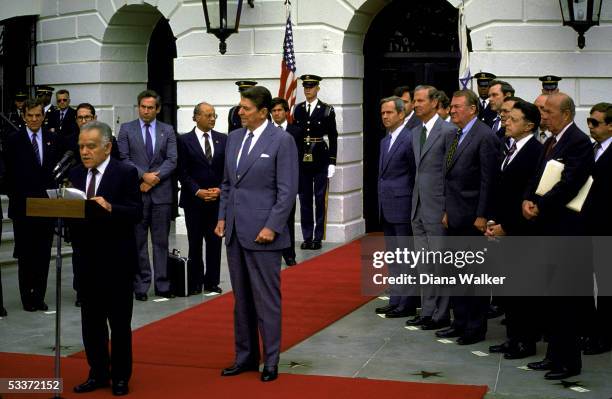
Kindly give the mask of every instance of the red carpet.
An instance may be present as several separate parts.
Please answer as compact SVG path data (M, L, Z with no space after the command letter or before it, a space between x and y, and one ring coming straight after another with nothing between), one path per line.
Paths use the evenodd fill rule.
M476 386L402 382L352 378L313 376L290 374L282 374L279 379L271 383L260 383L258 373L247 373L234 377L220 377L219 370L201 368L136 364L134 375L130 383L130 399L166 399L203 397L218 398L250 398L283 399L343 398L360 399L382 398L429 399L471 399L482 398L486 392L486 387ZM21 377L43 376L52 377L53 358L46 356L11 354L4 353L0 357L0 376ZM61 397L68 398L95 399L112 397L109 389L103 389L87 394L73 394L71 388L82 381L87 372L87 365L84 359L68 358L63 360L64 392ZM14 394L1 397L17 399L50 397L50 394Z
M229 293L136 330L133 335L134 365L134 377L130 384L136 398L184 398L205 395L222 395L229 398L241 397L249 390L255 390L258 397L302 397L307 398L346 397L363 398L375 396L383 397L430 398L483 398L487 387L388 381L362 379L284 374L273 384L261 384L256 373L230 378L220 378L220 369L233 363L233 296ZM360 243L355 241L282 272L283 317L282 346L283 351L309 337L372 299L361 295ZM52 357L8 354L0 354L0 377L35 376L52 376ZM66 393L87 375L88 368L82 352L63 360L63 374ZM109 396L110 392L101 391L87 397Z

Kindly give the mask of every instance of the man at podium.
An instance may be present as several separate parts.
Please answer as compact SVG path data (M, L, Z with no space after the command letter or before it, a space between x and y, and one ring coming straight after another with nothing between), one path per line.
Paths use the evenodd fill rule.
M112 145L112 135L110 127L103 122L92 121L81 127L78 144L82 164L71 171L70 180L74 187L85 192L89 202L86 206L86 218L72 222L74 261L79 267L78 281L82 302L81 308L83 341L90 369L87 381L74 387L75 393L84 393L108 386L112 380L112 392L115 396L128 394L128 384L132 369L131 324L133 301L133 281L138 262L134 226L142 217L142 210L138 174L135 168L110 157ZM109 336L107 322L110 329L110 336L112 343L112 357L108 348Z

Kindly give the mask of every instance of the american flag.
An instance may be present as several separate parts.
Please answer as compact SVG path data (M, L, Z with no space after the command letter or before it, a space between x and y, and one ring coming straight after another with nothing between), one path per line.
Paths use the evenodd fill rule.
M290 109L288 117L288 121L291 122L296 99L297 78L295 73L296 69L294 50L293 35L291 19L291 15L288 11L283 48L283 58L281 64L281 69L280 84L278 96L287 100Z

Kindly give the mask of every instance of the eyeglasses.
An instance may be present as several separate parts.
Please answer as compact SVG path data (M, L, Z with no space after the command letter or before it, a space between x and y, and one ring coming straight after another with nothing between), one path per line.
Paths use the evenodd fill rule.
M68 102L69 100L70 99L65 99L61 98L63 99L57 99L58 104L60 102Z
M597 128L600 124L604 124L606 122L601 122L594 118L589 117L588 119L587 117L587 123L591 124L594 128Z
M218 118L218 114L203 114L204 117L211 119L216 119Z
M84 116L77 116L76 119L80 121L89 121L93 120L93 116L91 115L88 115Z

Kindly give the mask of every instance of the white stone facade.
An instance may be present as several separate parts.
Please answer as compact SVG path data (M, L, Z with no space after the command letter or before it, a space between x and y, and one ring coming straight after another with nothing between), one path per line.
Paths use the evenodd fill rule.
M177 57L174 62L178 97L178 126L181 133L192 128L191 113L195 103L205 100L215 105L220 116L217 129L226 130L227 110L239 100L233 81L246 78L254 79L277 94L285 18L284 0L255 0L255 9L244 5L239 34L229 37L227 55L218 55L218 40L205 32L201 0L40 0L16 1L0 0L0 20L17 15L38 15L36 82L70 90L73 105L85 100L99 108L99 119L114 126L135 118L135 95L147 86L147 47L150 34L158 18L167 18L177 41ZM577 120L584 129L586 113L594 103L612 100L612 3L604 1L600 26L592 28L586 34L587 47L580 51L576 45L577 34L569 27L562 27L558 0L465 0L465 9L472 40L471 69L491 71L514 85L519 96L532 101L539 92L538 76L548 73L564 77L559 87L575 99L579 109ZM327 239L331 241L348 241L365 231L362 213L363 157L363 40L374 17L390 0L293 0L292 12L298 73L315 73L324 77L319 97L336 108L339 137L337 174L331 181L329 201ZM458 6L459 0L449 1L454 6Z

